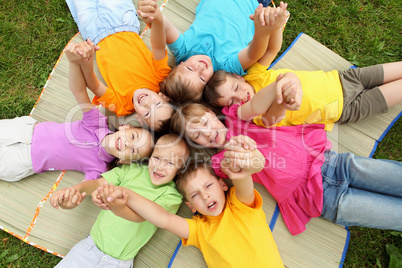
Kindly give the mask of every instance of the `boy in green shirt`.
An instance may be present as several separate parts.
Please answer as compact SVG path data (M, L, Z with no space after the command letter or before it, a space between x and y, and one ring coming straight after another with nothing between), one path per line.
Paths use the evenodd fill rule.
M184 166L189 156L189 149L186 143L176 135L168 134L161 137L156 144L148 165L135 164L119 166L101 175L102 177L96 180L84 181L74 186L56 191L50 198L50 204L56 208L61 207L65 209L71 209L79 205L82 200L86 197L86 193L91 193L106 184L111 183L117 186L123 186L140 193L145 197L157 203L172 213L176 213L182 201L182 197L178 192L172 180ZM149 240L158 228L132 211L130 221L117 216L108 210L102 210L92 228L89 235L74 246L60 263L55 267L86 267L107 264L113 267L132 267L134 257L138 252ZM92 195L95 202L98 197L96 192Z

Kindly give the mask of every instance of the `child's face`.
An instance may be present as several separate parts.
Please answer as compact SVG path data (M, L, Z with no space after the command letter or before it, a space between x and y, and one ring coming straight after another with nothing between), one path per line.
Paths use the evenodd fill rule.
M202 93L205 87L207 82L209 81L213 74L213 66L211 60L208 56L204 55L196 55L191 57L184 62L180 63L177 68L177 74L180 75L181 79L185 80L185 83L189 83L191 88L198 93Z
M141 128L130 128L125 126L120 128L120 130L112 134L106 136L102 142L103 147L105 148L106 152L124 161L133 161L144 158L148 157L150 155L152 147L152 140L150 132L145 129Z
M200 118L194 118L194 121L200 121L198 122L192 122L191 117L186 124L186 133L190 140L196 143L205 147L212 148L219 148L223 146L226 142L226 135L228 130L224 124L219 120L215 114L211 111L212 112L207 112Z
M136 112L136 117L141 125L146 124L150 128L154 130L158 131L161 126L162 122L170 118L173 112L172 108L168 101L167 97L161 93L157 93L145 88L141 88L136 90L133 95L133 100L134 108Z
M216 90L222 97L217 100L218 105L222 107L230 106L234 104L239 104L243 102L248 102L253 97L255 93L253 87L245 81L243 77L239 76L235 77L227 76L226 78L226 82L216 88Z
M225 206L226 200L225 196L225 192L228 188L223 179L219 178L219 179L215 176L210 174L205 168L200 168L189 176L183 187L186 194L186 203L194 214L197 211L203 215L210 216L218 216L223 210Z
M151 181L154 185L162 185L172 181L187 160L188 156L188 153L182 145L178 144L165 144L161 145L157 143L149 161L148 170Z

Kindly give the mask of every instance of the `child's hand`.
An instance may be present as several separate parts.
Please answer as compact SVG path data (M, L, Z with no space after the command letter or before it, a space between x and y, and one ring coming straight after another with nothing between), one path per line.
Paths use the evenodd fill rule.
M255 11L254 15L250 15L250 19L254 20L255 30L257 32L265 32L270 34L280 29L285 25L287 18L287 4L281 2L279 7L273 8L275 7L270 7L262 8L261 3Z
M158 8L156 0L139 0L138 3L138 8L137 13L141 18L147 25L151 25L152 22L155 18Z
M88 62L92 63L95 51L99 51L100 47L95 45L92 41L88 39L87 41L84 41L77 44L73 43L71 43L66 47L64 51L69 61L72 62L79 64L84 64Z
M115 188L111 182L109 186L106 181L104 186L98 188L98 193L97 199L100 199L103 204L102 204L101 208L107 209L111 209L111 210L120 208L126 206L128 200L128 196L126 192L115 189Z
M99 188L94 191L93 191L91 195L92 197L92 202L97 206L102 209L107 210L109 210L110 209L108 205L104 202L101 196L103 192L103 188L101 187L97 187Z
M241 136L232 137L228 144L225 145L226 152L224 153L225 157L224 161L222 161L221 167L226 174L232 179L241 179L245 177L258 172L261 171L265 164L265 159L261 152L257 148L255 141L248 137L240 135Z
M276 79L276 86L277 104L283 104L287 110L299 110L301 105L303 92L302 90L301 83L297 75L291 72L286 72L288 73L278 75Z
M77 207L86 196L86 193L84 192L81 194L79 191L72 187L68 187L70 188L66 188L59 190L52 194L49 201L51 206L52 206L58 210L59 206L64 209L71 209Z

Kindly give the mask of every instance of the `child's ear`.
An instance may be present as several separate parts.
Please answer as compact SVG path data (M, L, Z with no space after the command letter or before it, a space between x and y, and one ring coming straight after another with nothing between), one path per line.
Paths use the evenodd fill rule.
M224 191L227 191L228 189L228 187L224 180L221 178L219 178L219 182L221 185Z
M142 118L137 114L135 114L135 117L142 127L144 126L144 122Z
M242 81L245 81L244 77L243 77L239 75L235 74L238 79Z
M185 201L185 204L189 207L193 214L194 213L198 211L187 201Z
M160 97L162 97L165 101L170 102L171 102L171 99L167 96L161 92L158 93Z

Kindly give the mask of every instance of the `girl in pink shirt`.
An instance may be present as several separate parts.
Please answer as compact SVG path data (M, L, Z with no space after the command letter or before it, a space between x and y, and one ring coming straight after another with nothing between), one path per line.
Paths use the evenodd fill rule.
M29 116L0 120L0 179L7 181L17 181L30 175L50 170L77 170L85 173L85 179L89 180L99 178L100 174L108 170L110 165L118 158L123 163L141 159L149 156L152 149L152 138L149 131L142 128L120 127L119 131L113 132L108 129L107 117L101 114L92 104L87 94L85 81L80 65L93 65L93 53L88 61L83 60L80 54L76 52L80 50L79 45L71 44L64 50L70 62L70 88L76 99L83 113L83 119L79 121L62 123L50 122L38 122Z
M225 107L222 111L225 116L225 126L210 109L200 104L188 104L181 107L172 118L171 127L174 132L184 134L191 141L193 146L200 146L211 148L216 148L220 151L211 158L211 164L218 176L228 177L221 169L221 162L225 157L234 158L241 157L234 152L226 152L223 148L233 136L243 135L248 136L256 142L258 148L265 157L265 166L262 171L253 175L253 181L264 185L277 202L285 223L289 230L293 235L299 234L305 230L305 226L312 217L322 216L336 223L344 225L355 225L385 229L402 230L402 214L396 212L402 210L402 180L398 179L402 171L402 162L359 157L349 153L339 154L330 151L331 144L327 139L323 124L274 127L268 129L258 126L243 117L252 119L254 115L242 106L236 105Z

